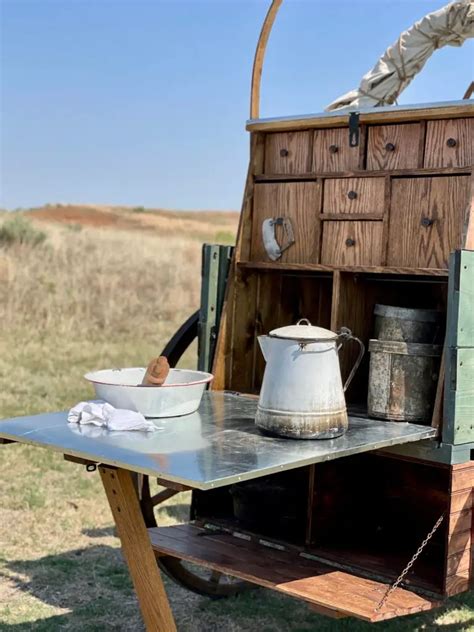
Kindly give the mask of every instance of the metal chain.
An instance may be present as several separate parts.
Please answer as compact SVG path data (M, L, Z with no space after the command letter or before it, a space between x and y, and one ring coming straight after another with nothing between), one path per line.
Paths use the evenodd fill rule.
M417 559L444 520L445 514L443 513L436 522L434 526L423 541L411 559L403 570L393 584L389 586L379 603L375 609L376 613L380 611L394 590L398 587L414 564Z

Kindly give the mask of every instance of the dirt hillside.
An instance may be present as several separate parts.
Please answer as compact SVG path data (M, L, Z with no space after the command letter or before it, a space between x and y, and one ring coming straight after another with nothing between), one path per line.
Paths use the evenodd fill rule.
M146 209L142 207L126 207L91 205L58 204L29 209L23 212L31 219L42 222L66 224L84 227L111 228L129 230L143 230L156 231L162 234L206 235L214 231L221 231L235 234L238 222L239 213L235 211L175 211L160 209Z

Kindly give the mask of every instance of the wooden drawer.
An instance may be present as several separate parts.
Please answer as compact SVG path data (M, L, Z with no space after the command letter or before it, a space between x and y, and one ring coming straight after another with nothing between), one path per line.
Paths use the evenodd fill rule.
M311 170L311 132L304 131L301 132L270 133L266 135L265 142L265 153L264 170L265 174L289 174L306 173Z
M359 265L376 266L381 264L382 258L382 244L383 222L375 221L325 221L323 229L323 241L321 257L321 263L331 265Z
M343 214L379 214L382 219L384 208L384 198L385 182L384 178L345 178L343 179L329 179L325 181L324 186L323 213L332 214L332 213Z
M367 170L389 170L420 167L422 163L420 159L421 151L421 127L419 123L413 124L385 125L369 127L368 133Z
M262 224L265 219L276 217L282 217L289 218L291 222L295 241L282 255L278 261L292 263L318 263L319 235L319 224L318 217L319 213L320 185L315 182L300 182L296 183L264 183L255 185L253 212L251 247L251 261L270 261L263 244L262 233ZM276 226L276 234L277 242L281 245L283 238L283 230L280 226Z
M473 162L474 128L474 118L467 119L456 119L428 121L427 126L424 162L424 167L458 167L471 166Z
M362 131L359 146L353 148L349 146L349 133L348 128L337 128L333 129L317 130L314 133L312 171L319 173L325 173L358 170L363 168L362 160L363 160L362 150L363 146Z
M449 255L451 251L460 246L464 216L469 197L470 176L443 176L445 177L393 179L392 184L392 194L389 226L388 265L395 266L447 268Z

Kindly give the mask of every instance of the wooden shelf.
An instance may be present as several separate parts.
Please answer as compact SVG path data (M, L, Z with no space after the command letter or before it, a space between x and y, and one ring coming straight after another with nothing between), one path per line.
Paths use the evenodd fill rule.
M337 271L357 273L401 275L448 277L449 269L429 268L415 268L399 267L377 266L343 266L316 264L282 263L241 261L236 264L242 269L270 271L313 272L332 272Z
M472 167L437 167L435 168L421 168L390 170L359 170L335 172L311 172L292 174L287 173L275 174L260 174L254 176L255 182L306 181L315 181L319 179L356 178L368 178L389 176L394 178L399 177L405 177L447 175L469 175L472 171Z
M306 558L296 551L283 551L225 533L204 529L191 524L148 529L153 550L159 555L167 555L198 564L305 601L313 605L315 609L333 617L353 616L366 621L374 622L431 609L440 604L433 599L421 596L407 589L397 588L390 596L381 611L375 611L388 586L384 583L364 578L342 571L322 562Z

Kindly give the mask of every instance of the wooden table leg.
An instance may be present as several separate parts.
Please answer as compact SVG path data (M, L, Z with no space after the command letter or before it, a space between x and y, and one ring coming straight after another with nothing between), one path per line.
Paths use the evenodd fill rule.
M148 632L176 632L176 626L162 580L150 542L147 530L142 516L133 481L132 475L129 471L100 466L99 470L120 538L123 552L125 556L138 599L146 628Z

